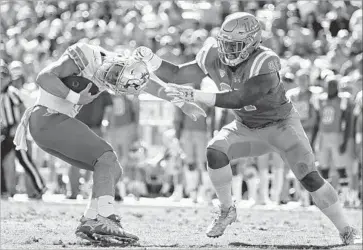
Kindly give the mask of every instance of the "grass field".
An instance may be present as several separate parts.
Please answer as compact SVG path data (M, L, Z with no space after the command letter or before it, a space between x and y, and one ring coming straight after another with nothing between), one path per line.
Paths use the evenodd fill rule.
M238 209L238 221L230 226L222 237L215 239L206 238L204 231L212 219L212 207L191 205L182 207L178 206L163 207L158 205L156 200L154 205L117 204L118 211L123 218L123 224L125 228L139 236L141 241L135 246L125 248L130 249L218 249L323 249L362 249L362 245L342 246L337 232L328 219L315 209L308 209L298 208L291 210L271 209L267 210L259 207ZM1 200L1 249L102 249L102 247L90 245L77 239L74 234L80 216L84 209L84 204L57 203L36 201L22 202ZM362 223L362 210L349 210L347 213L351 221L361 233ZM108 249L115 249L118 247L108 247Z

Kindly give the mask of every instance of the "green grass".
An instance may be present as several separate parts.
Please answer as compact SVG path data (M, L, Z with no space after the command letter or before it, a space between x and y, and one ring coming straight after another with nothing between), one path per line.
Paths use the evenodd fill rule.
M134 249L233 249L342 249L362 249L362 245L342 246L337 232L331 222L318 211L310 211L301 208L291 211L278 211L255 209L238 209L238 222L232 224L220 238L214 239L206 238L204 231L212 219L212 208L208 207L188 208L143 207L117 204L117 209L122 218L124 228L140 237L139 246L126 247ZM47 203L34 201L26 202L14 202L1 200L1 249L102 249L102 247L91 246L77 239L74 234L75 229L78 224L78 220L84 209L84 205L74 205ZM347 214L350 220L358 229L361 234L362 220L362 210L348 210ZM116 249L116 247L110 247L107 249Z

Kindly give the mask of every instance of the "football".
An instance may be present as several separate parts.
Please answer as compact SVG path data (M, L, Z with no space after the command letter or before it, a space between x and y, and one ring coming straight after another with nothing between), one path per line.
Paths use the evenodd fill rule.
M91 87L89 92L93 95L99 92L99 90L97 86L88 79L80 76L67 76L69 77L62 78L61 81L69 88L75 92L78 93L85 89L90 82L92 83L92 87Z

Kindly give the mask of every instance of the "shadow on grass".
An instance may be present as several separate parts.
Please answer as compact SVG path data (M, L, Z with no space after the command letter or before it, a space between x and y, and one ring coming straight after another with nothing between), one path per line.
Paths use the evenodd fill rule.
M233 242L229 243L229 246L238 247L248 247L255 248L257 247L263 249L329 249L345 246L342 244L326 245L322 246L316 245L272 245L264 244L266 245L256 244L251 244L240 242Z

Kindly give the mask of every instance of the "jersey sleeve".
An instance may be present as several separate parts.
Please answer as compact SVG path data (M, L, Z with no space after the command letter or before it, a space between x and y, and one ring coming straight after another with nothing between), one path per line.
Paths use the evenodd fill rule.
M90 60L89 56L93 54L92 51L93 51L92 47L84 43L76 43L76 44L69 46L66 51L65 54L69 55L71 59L73 59L75 63L78 67L81 73L89 64Z
M205 74L208 74L208 69L212 62L215 57L217 48L217 41L213 38L209 37L205 42L201 50L197 53L196 57L196 61L198 65L202 70Z
M267 50L262 52L257 56L255 57L251 67L250 69L249 78L260 75L267 74L280 71L281 69L281 64L280 59L276 53L270 50Z

